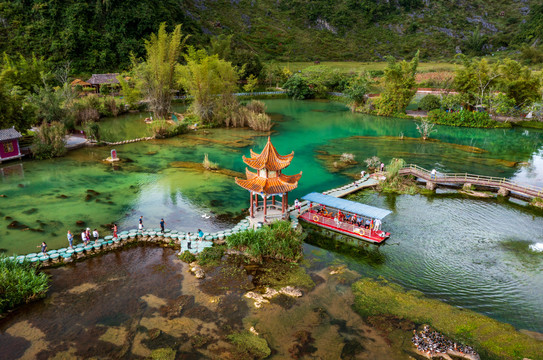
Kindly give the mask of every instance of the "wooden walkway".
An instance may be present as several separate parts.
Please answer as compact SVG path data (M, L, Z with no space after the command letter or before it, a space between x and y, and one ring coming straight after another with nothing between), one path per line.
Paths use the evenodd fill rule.
M429 170L425 169L414 164L409 164L399 171L400 174L405 175L412 175L431 183L452 184L464 184L468 183L474 185L484 186L499 189L504 189L528 198L543 197L543 188L534 186L515 183L508 179L504 178L493 177L477 175L465 173L437 173L434 178Z

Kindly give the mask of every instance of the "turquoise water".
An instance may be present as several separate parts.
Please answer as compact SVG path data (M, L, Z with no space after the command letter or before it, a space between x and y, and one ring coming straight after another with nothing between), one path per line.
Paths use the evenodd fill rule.
M245 172L241 156L249 154L249 148L260 151L267 137L246 129L213 129L196 131L176 138L115 146L122 163L114 165L101 161L109 155L111 147L87 148L74 151L59 159L4 164L0 189L0 225L0 247L7 253L33 253L44 239L52 249L66 246L66 230L79 234L83 227L98 228L102 235L109 233L110 224L118 223L120 229L135 228L141 214L147 227L156 228L162 216L169 228L188 231L204 230L213 231L229 227L248 205L247 192L235 185L233 176L203 171L189 163L201 163L205 153L223 169ZM541 213L529 210L512 201L476 200L459 197L383 196L368 194L362 195L362 201L394 210L394 214L385 220L385 227L393 233L390 244L380 249L379 263L374 263L371 258L347 258L334 252L325 252L326 261L347 261L361 273L384 276L459 306L468 307L523 328L543 331L543 315L541 259L543 254L530 252L529 245L543 242L543 224ZM303 173L299 187L290 197L291 201L310 191L322 191L348 182L364 168L363 160L376 154L386 163L395 156L424 167L451 172L465 172L505 177L524 183L543 186L543 132L523 129L493 130L455 128L437 126L432 141L420 141L414 121L352 114L343 104L313 101L268 100L268 110L276 122L272 136L273 143L281 154L295 151L294 159L285 174ZM106 120L103 125L111 135L122 139L126 130L131 137L144 136L145 128L137 114ZM346 169L336 169L330 164L343 152L353 153L358 164ZM16 228L8 227L15 221Z

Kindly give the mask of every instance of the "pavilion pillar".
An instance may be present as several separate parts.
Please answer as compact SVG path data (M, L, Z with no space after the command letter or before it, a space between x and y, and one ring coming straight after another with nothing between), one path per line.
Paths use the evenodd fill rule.
M255 207L258 207L258 195L259 194L255 193Z
M282 212L283 215L285 212L285 203L284 199L285 201L284 193L281 199L282 209L281 213Z
M288 192L286 192L284 198L285 196L285 201L286 209L288 209Z
M264 205L263 205L264 207L264 222L266 222L267 208L267 198L268 197L264 196L264 201L263 199Z
M275 205L275 197L276 196L272 195L272 205Z
M253 200L253 195L251 191L249 192L250 194L250 214L251 218L254 218Z

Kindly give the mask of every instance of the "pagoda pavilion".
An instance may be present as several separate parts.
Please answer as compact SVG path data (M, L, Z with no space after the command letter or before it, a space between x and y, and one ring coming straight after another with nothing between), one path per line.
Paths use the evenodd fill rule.
M282 173L282 170L289 166L294 156L294 152L288 155L279 155L268 136L268 140L262 152L258 154L250 150L250 158L243 156L243 161L250 167L256 170L256 172L251 171L246 167L246 175L247 179L235 179L237 184L250 192L250 214L251 218L255 218L255 208L258 209L258 196L260 195L263 200L263 205L264 223L268 212L268 208L275 210L279 210L279 206L275 204L275 196L281 196L281 218L284 217L288 207L288 192L296 188L301 177L302 173L290 176ZM271 205L267 202L271 196Z

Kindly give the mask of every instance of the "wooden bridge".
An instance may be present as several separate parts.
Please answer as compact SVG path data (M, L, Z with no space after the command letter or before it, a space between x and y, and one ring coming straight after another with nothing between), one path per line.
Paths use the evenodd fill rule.
M421 179L426 180L427 188L433 190L438 183L445 184L468 184L489 187L498 189L498 194L505 196L512 192L527 198L543 197L543 188L529 185L515 183L508 179L504 178L484 176L465 173L436 173L434 176L430 171L418 166L414 164L409 164L400 170L398 174L407 175L412 175Z

